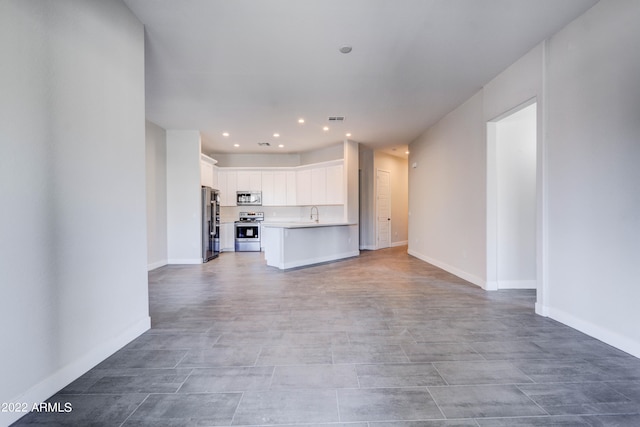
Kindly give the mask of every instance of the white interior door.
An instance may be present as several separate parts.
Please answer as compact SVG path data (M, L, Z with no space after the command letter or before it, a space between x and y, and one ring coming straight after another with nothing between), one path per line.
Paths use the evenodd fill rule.
M391 247L391 214L390 191L390 172L382 170L377 170L377 194L376 213L377 219L376 223L377 237L377 249Z

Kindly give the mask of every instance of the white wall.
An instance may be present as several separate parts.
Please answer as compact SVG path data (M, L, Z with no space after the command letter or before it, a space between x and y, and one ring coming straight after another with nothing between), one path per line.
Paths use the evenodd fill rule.
M640 298L640 175L640 56L638 48L640 37L640 2L631 0L600 2L551 39L548 60L548 222L548 283L549 295L544 307L551 316L640 357L640 315L638 309Z
M318 163L334 160L343 159L344 157L344 144L343 142L327 147L308 151L300 153L300 164L303 165Z
M497 206L497 283L499 289L515 288L526 289L536 289L536 236L537 191L536 184L536 151L537 147L536 128L536 115L537 105L534 103L507 117L496 123L496 182L497 198L494 202Z
M486 183L495 183L494 168L487 169L487 164L495 154L495 145L487 145L487 122L502 116L526 102L538 98L537 157L541 156L542 116L540 112L543 99L542 86L543 44L533 49L492 80L479 92L426 131L410 145L409 172L409 253L444 269L486 289L497 289L497 241L486 236L496 236L498 231L497 214L493 206L487 204L487 199L495 199L497 188ZM541 247L540 241L541 201L537 200L537 248ZM540 188L542 177L541 166L537 165L536 186Z
M299 153L279 154L275 153L265 154L240 154L218 153L212 153L210 156L218 161L217 166L222 167L292 167L341 159L344 159L344 143L339 143L331 146Z
M390 172L391 212L391 246L397 246L406 245L408 242L408 160L385 153L377 150L374 154L374 170L384 170ZM377 187L373 194L377 194Z
M291 167L300 166L300 154L232 154L214 153L210 156L219 162L215 166L222 167Z
M147 266L149 270L168 264L167 233L167 164L166 131L152 122L146 121L146 180L147 202Z
M485 247L485 233L494 233L496 224L484 223L486 207L484 177L488 173L483 151L487 144L485 123L534 98L537 102L538 187L537 224L538 299L536 310L640 357L640 317L636 307L640 297L640 288L636 284L640 275L640 189L640 147L638 143L640 107L640 59L636 47L640 34L640 2L628 1L600 2L550 39L535 48L486 85L481 91L429 129L411 145L409 183L410 193L409 252L482 286L495 280L495 271L483 271L484 259L490 266L493 253Z
M173 264L197 264L202 262L201 239L201 196L200 173L200 150L201 142L199 132L194 130L166 130L167 154L167 233L168 263Z
M144 28L120 1L80 2L0 1L0 138L0 195L2 202L0 229L0 264L1 278L0 323L4 326L0 356L0 402L41 402L144 331L149 327L146 261L144 113ZM0 425L8 424L22 414L0 412Z
M483 97L481 91L445 117L410 145L409 166L409 242L408 253L438 266L480 286L485 286L486 252L485 228L486 208L485 198L486 150L484 142L485 124L483 120Z

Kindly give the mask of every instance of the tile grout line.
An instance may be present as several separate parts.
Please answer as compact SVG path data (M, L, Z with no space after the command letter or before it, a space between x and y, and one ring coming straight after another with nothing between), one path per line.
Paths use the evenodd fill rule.
M144 403L149 398L152 393L148 393L145 397L140 403L140 404L136 406L136 407L123 421L120 425L120 427L124 426L124 425L132 416Z
M268 387L267 389L270 390L272 390L273 382L275 376L276 366L273 366L272 372Z
M191 349L190 349L185 352L185 353L180 359L173 367L172 369L178 369L178 367L180 364L187 356L191 351Z
M436 400L431 392L429 388L429 386L425 386L425 388L427 392L440 412L444 420L445 419L446 420L448 418Z
M184 385L194 372L195 368L189 368L191 369L189 373L186 377L185 379L176 390L174 393L175 394L177 394L179 391Z
M245 394L244 390L241 394L239 401L238 399L238 404L237 404L229 424L231 427L234 423L235 417L237 413L242 401L244 397L244 392Z

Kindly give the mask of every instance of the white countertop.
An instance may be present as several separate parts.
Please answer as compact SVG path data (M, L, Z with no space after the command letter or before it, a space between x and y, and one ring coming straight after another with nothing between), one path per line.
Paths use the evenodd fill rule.
M290 229L295 228L306 228L329 227L342 226L357 225L356 223L342 222L321 222L317 223L313 221L297 221L281 222L265 221L261 223L264 227L281 228L286 228Z

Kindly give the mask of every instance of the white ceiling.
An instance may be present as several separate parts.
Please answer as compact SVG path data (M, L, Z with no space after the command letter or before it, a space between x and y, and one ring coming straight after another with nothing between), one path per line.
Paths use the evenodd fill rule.
M348 139L395 154L404 154L405 147L429 126L479 90L483 85L536 45L592 6L596 0L124 0L146 28L146 118L167 129L196 129L202 132L204 153L291 153L320 148ZM328 124L328 116L345 116L344 123ZM353 51L346 55L338 52L342 45L353 45ZM258 142L270 142L272 147L259 147ZM305 118L305 125L298 124L298 118Z

